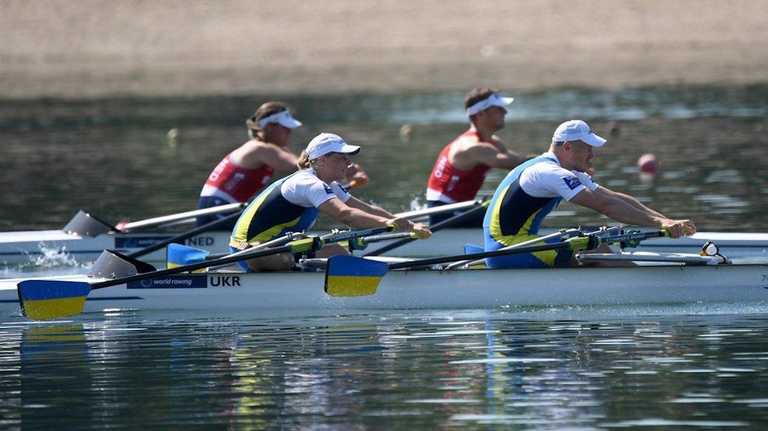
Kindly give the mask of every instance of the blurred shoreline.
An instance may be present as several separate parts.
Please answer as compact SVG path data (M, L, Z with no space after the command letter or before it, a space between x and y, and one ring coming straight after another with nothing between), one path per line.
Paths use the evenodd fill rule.
M768 2L757 0L726 2L711 0L644 1L554 0L493 2L421 1L391 0L383 3L336 0L320 3L291 0L276 2L233 0L214 2L82 0L78 2L6 0L0 4L0 25L5 31L0 46L0 99L52 97L91 98L120 95L139 96L182 96L260 94L335 94L457 91L480 85L523 91L557 87L622 88L655 85L700 84L737 85L768 82L768 25Z

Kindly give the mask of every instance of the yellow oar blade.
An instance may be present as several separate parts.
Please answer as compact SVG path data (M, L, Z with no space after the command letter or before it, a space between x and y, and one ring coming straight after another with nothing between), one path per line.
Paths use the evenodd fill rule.
M325 281L325 292L331 296L346 297L365 296L375 294L382 277L386 274L389 266L385 263L361 258L353 256L334 256L328 259Z
M20 282L17 286L22 313L27 317L33 320L50 320L80 314L84 310L85 301L90 290L90 284L83 282L77 282L46 280L29 280Z

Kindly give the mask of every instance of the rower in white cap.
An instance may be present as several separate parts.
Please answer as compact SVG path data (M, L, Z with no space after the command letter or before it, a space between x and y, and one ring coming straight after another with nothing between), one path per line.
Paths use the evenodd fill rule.
M498 187L488 207L483 224L486 251L493 251L536 238L542 221L563 199L594 210L616 221L634 225L659 227L667 230L673 238L696 233L695 223L686 219L672 219L642 204L634 197L608 189L593 182L588 172L592 170L593 149L604 146L606 140L594 133L586 122L579 120L570 120L559 125L555 131L548 151L537 157L527 161L511 171ZM568 266L572 264L571 250L551 250L529 254L514 254L486 259L487 265L492 268Z
M292 114L287 105L281 102L272 101L262 104L246 122L250 139L224 157L209 175L200 194L198 208L207 208L231 203L246 202L254 196L271 181L275 172L286 174L296 170L298 158L289 148L292 130L303 125ZM368 182L368 176L357 164L351 164L344 179L354 186L361 186ZM227 215L205 215L197 219L198 225L202 225ZM232 229L231 224L225 228Z
M345 177L350 161L349 157L359 152L360 147L346 143L340 136L329 133L321 133L310 141L298 160L299 171L275 182L259 194L245 210L237 222L232 233L230 245L233 251L243 250L281 236L288 232L300 232L309 229L317 219L320 211L335 220L354 228L370 228L392 226L399 230L414 232L423 239L432 234L426 226L397 217L385 210L366 203L352 196L340 183ZM286 270L293 268L296 256L287 253L240 262L242 269L253 271ZM332 244L319 251L316 256L321 257L346 253L340 246Z

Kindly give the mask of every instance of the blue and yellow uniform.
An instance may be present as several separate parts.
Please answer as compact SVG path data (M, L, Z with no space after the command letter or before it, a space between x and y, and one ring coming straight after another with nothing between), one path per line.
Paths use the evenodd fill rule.
M485 251L493 251L536 238L544 218L557 207L563 198L570 199L585 188L596 189L597 185L585 173L569 171L561 167L558 159L553 153L547 152L520 165L511 171L498 187L491 200L483 222ZM486 259L486 264L492 268L539 268L568 265L572 256L571 250L550 250L532 253L505 255ZM521 178L526 181L527 192L521 184Z
M342 186L335 182L329 185L318 179L312 169L305 169L276 181L261 192L246 208L236 223L230 239L230 247L235 251L245 249L284 235L289 232L302 232L312 227L318 216L318 207L327 200L336 197L345 202L351 197ZM246 270L247 266L244 261L241 266Z

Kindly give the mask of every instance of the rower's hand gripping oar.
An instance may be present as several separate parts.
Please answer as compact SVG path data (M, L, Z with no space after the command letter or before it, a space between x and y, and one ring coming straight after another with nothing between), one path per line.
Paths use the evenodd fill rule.
M156 278L168 275L197 270L202 268L226 264L248 259L262 257L282 253L291 253L298 254L320 249L323 245L336 242L345 241L361 236L368 236L390 231L392 227L386 227L352 231L336 232L321 236L314 236L292 241L282 246L265 249L249 250L237 253L217 259L201 262L94 283L53 280L26 280L18 283L17 287L22 313L27 317L34 320L47 320L80 314L84 308L86 298L91 290L128 283L134 281Z
M328 259L325 281L325 292L333 296L360 296L371 295L375 293L383 276L390 270L424 267L463 260L475 260L498 256L554 250L569 249L576 251L593 249L602 244L620 242L627 243L637 243L645 239L667 236L666 232L662 230L645 232L638 231L616 234L617 230L613 227L580 236L572 237L556 243L532 245L508 248L494 251L414 260L389 264L383 262L352 256L335 256Z

